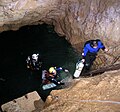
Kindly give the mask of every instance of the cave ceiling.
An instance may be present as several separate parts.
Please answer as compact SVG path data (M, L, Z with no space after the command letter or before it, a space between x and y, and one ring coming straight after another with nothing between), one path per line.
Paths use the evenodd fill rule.
M81 50L81 47L86 40L91 39L98 38L102 40L110 50L110 53L117 55L120 53L120 0L1 0L0 3L0 30L1 32L9 30L17 30L21 27L27 25L36 25L45 23L50 25L54 25L55 27L55 31L61 36L65 36L68 41L78 50Z

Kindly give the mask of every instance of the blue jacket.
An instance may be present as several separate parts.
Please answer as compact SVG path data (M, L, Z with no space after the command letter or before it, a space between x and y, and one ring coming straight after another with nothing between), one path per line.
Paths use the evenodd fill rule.
M92 47L90 42L89 41L86 45L85 43L84 50L83 49L84 53L83 57L84 57L88 54L87 53L97 54L97 52L101 49L103 49L104 51L105 47L101 41L99 39L98 41L98 46L99 47L95 48Z

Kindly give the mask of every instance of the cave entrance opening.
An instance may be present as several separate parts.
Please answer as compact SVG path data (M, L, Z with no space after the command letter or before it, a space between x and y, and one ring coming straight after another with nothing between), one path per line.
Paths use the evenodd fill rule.
M60 66L68 68L71 73L71 75L74 71L75 67L75 63L78 58L77 52L74 49L68 41L63 37L59 37L55 31L54 32L54 27L46 24L41 24L43 25L39 25L25 26L16 31L7 31L0 33L0 53L1 51L0 60L0 78L4 80L0 80L0 89L1 93L0 98L2 102L0 103L4 103L14 99L20 97L25 94L31 92L35 90L37 90L40 95L43 99L43 100L46 98L50 91L49 91L42 93L39 89L41 82L40 80L41 76L41 71L33 73L26 68L26 60L27 56L31 54L36 52L40 54L42 56L43 66L42 64L42 69L46 69L51 66Z

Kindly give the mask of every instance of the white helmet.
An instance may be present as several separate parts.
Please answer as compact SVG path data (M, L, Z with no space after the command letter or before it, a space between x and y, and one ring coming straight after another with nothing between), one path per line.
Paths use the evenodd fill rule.
M39 55L40 54L34 54L32 55L32 59L33 59L37 60Z

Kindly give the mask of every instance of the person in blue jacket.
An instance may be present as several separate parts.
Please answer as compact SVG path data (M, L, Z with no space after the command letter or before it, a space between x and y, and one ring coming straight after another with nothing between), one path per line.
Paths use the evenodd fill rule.
M108 50L109 49L105 48L104 44L100 41L102 40L97 39L95 40L90 40L85 43L82 55L83 57L82 61L83 61L85 65L84 69L86 70L84 71L89 71L91 67L92 66L94 61L95 61L97 54L99 51L101 49L107 52Z

